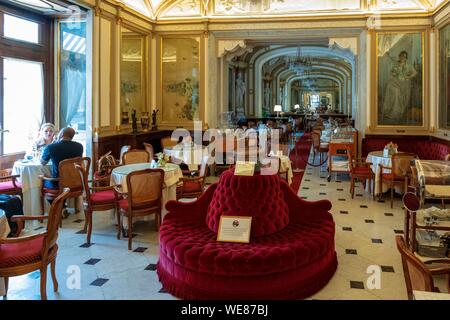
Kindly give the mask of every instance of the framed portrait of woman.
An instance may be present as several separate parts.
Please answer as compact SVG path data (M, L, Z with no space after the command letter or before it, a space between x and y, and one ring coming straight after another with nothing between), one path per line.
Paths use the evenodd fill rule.
M384 127L389 126L394 128L405 127L409 127L424 128L426 113L426 103L425 99L426 85L424 81L424 77L427 71L425 63L425 31L415 31L399 32L377 32L375 38L375 47L376 53L375 58L374 101L375 109L372 113L376 118L374 122L377 127L382 126Z

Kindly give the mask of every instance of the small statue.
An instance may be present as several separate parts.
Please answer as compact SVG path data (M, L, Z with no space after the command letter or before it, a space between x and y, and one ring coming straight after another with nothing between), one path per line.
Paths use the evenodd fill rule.
M137 124L136 111L137 110L133 109L132 114L132 131L133 133L137 133L138 132L137 128Z
M157 114L159 111L159 109L156 109L152 111L152 129L150 130L157 130L156 122L157 120Z

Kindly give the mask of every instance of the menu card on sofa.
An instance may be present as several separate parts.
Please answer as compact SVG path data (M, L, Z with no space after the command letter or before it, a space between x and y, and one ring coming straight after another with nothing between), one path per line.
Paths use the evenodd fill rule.
M234 175L243 176L252 176L254 175L255 167L256 163L254 162L237 161L234 173Z
M218 232L217 241L226 242L250 243L250 234L252 217L246 216L221 216L219 224Z

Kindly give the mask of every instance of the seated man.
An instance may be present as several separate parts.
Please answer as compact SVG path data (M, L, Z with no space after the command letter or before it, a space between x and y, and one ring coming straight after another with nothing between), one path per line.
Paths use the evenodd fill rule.
M57 142L47 145L44 150L41 157L41 164L46 165L51 159L52 163L52 177L55 178L59 177L59 171L58 167L60 162L66 159L83 156L83 145L79 143L72 140L75 134L75 129L68 127L61 129ZM52 189L59 189L57 182L45 181L45 187Z

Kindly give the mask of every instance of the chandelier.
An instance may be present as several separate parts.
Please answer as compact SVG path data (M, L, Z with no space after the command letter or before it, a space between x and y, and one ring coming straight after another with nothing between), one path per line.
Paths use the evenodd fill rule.
M288 66L289 70L290 70L300 75L307 73L308 74L311 72L313 64L313 59L309 56L302 56L301 53L301 49L299 46L297 50L297 55L294 57L286 57L286 63Z

